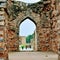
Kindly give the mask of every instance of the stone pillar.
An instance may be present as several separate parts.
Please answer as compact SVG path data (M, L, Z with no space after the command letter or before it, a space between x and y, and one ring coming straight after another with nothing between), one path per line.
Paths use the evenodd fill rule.
M36 29L37 35L37 50L40 51L40 39L39 35L40 29L40 22L38 22L37 27L37 31Z
M35 29L35 51L37 51L37 33Z

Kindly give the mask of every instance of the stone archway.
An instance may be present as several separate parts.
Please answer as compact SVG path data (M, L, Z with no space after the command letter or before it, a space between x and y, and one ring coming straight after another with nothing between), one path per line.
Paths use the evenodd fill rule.
M29 44L32 48L31 47L32 50L31 49L30 51L38 51L37 50L37 30L36 32L37 29L34 30L34 36L31 42L29 43L31 44L28 43L27 47ZM37 27L37 25L35 21L29 17L27 17L23 20L22 20L18 26L19 26L17 33L19 33L20 31L20 25L25 21L29 21L31 22L30 23L35 25L35 29ZM20 36L19 34L19 39L21 44L20 45L22 44L21 39L23 38L26 46L27 43L26 43L24 38L26 38L26 36ZM29 50L25 50L23 50L28 52ZM32 26L29 25L30 29ZM27 32L29 30L28 28ZM29 20L27 20L27 19L28 19ZM25 28L25 30L26 30L26 29ZM23 32L21 32L21 33L22 33ZM23 44L24 44L24 43L23 42ZM28 22L28 23L29 23L29 22Z
M56 29L57 23L57 15L56 11L57 13L56 9L56 5L54 4L57 2L50 0L52 1L48 0L50 1L45 1L30 5L26 6L26 4L19 2L18 4L18 2L14 4L14 2L11 2L11 5L8 4L7 8L8 8L9 17L8 26L8 40L12 40L12 42L10 43L9 41L10 46L9 44L9 46L13 48L13 50L15 49L13 47L17 48L15 50L17 50L18 42L19 38L18 37L19 32L18 34L19 27L19 23L20 25L21 21L28 17L32 19L34 22L35 20L35 22L37 25L37 32L38 40L37 38L38 42L37 50L42 51L51 51L51 50L56 52L57 51L58 51L57 34L57 32L53 29ZM14 41L16 43L12 44ZM20 5L21 3L23 5L21 6ZM16 6L17 8L18 9L15 8ZM10 34L11 37L9 37ZM23 9L21 8L22 7L23 7ZM52 3L52 7L51 5Z
M38 32L37 29L39 25L40 27L39 23L40 19L36 21L35 17L34 19L33 16L24 16L23 18L19 18L16 24L18 25L16 25L17 27L17 32L19 36L19 25L26 19L30 19L36 26L36 30L35 32L38 36ZM38 49L38 44L40 43L37 42L38 38L37 40L38 37L39 36L35 37L36 41L35 39L35 47L34 51L37 51ZM40 18L39 16L38 18ZM20 19L20 20L19 21L19 19ZM19 39L19 38L18 37L18 39Z
M19 44L19 26L21 24L21 22L23 22L24 20L27 19L27 18L30 19L33 22L35 23L36 26L36 32L37 32L37 35L39 35L38 29L39 29L39 26L40 26L40 16L39 15L34 13L33 14L31 13L31 15L29 15L28 16L26 15L25 17L24 14L22 13L22 16L21 13L19 13L20 15L14 21L8 23L11 24L14 23L14 25L10 27L10 25L9 26L10 28L9 29L8 32L11 31L12 32L12 30L14 30L15 32L13 32L14 33L12 36L15 35L16 36L16 38L15 37L16 40L15 43L16 43L16 47L13 50L20 50L18 49L19 46L18 45ZM39 42L37 42L35 41L36 45L35 49L37 51L38 50ZM15 29L11 29L11 28L15 28ZM8 37L10 41L9 35ZM13 46L14 47L14 44L12 44ZM38 41L40 41L37 39ZM11 46L10 44L9 46ZM9 49L11 49L10 47ZM34 16L36 16L34 17ZM38 36L37 37L38 38ZM12 42L13 43L13 41ZM36 18L35 18L36 17ZM9 34L9 33L8 33ZM13 39L14 40L14 39ZM38 44L38 45L37 45ZM16 49L15 49L16 48Z

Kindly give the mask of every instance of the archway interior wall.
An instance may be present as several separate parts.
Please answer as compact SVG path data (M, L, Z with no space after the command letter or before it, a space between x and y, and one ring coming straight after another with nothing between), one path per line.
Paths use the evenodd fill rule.
M56 25L57 22L55 18L57 18L55 13L53 12L56 12L55 5L53 3L55 3L55 1L52 1L51 5L52 3L52 7L51 6L49 3L45 8L44 6L44 11L42 11L41 16L36 13L32 12L27 15L24 13L20 13L19 17L18 15L17 18L13 21L12 22L10 21L7 23L11 23L7 26L11 28L8 29L8 38L9 42L8 40L9 44L8 45L10 50L17 50L18 44L18 39L19 41L18 36L18 31L20 22L27 17L28 17L34 20L36 22L37 26L37 37L38 43L37 41L38 47L37 45L37 50L42 51L51 51L51 50L56 52L58 49L57 36L57 32L55 31L57 24ZM50 12L51 8L53 10L54 11ZM52 16L55 16L53 18L49 18ZM52 15L50 15L51 12ZM54 8L53 6L54 5ZM47 9L46 10L46 8L47 8ZM30 11L29 10L29 12L30 12ZM47 17L47 15L48 15L48 16ZM33 17L34 18L32 18L32 17ZM46 18L47 18L47 19L46 20ZM12 20L13 20L13 19L12 18ZM51 26L51 24L52 24L52 25Z

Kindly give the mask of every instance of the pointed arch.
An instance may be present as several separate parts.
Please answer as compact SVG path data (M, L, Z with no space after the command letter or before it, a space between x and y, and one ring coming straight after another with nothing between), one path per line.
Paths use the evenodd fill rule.
M19 27L21 23L27 19L30 19L35 25L36 26L35 34L37 34L35 35L35 43L36 45L34 49L36 52L38 49L37 47L38 45L37 46L38 42L37 42L37 38L39 37L37 35L38 35L37 29L38 27L37 27L39 25L40 17L38 17L38 15L36 15L36 18L33 15L30 16L30 15L29 16L22 16L22 17L18 17L18 19L16 19L16 27L17 27L16 32L18 37L18 40L19 40ZM36 19L37 18L37 19Z
M36 26L37 26L36 22L31 18L29 17L27 17L23 19L19 24L19 25L24 21L27 19L31 20Z
M20 36L20 34L22 35L25 35L25 36L29 34L33 34L36 28L36 24L28 18L22 21L19 26L19 31L20 31L19 36ZM27 28L28 30L26 30ZM25 30L23 31L23 30ZM23 32L25 32L23 33ZM25 34L24 34L25 33Z

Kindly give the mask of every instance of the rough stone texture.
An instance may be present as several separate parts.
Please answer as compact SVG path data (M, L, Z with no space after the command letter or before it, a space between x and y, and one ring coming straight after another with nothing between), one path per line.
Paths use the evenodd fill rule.
M5 13L5 8L6 6L1 7L2 6L0 3L0 5L0 60L4 59L2 60L8 60L8 52L6 39L7 38L6 31L7 31L6 28L8 19L7 16L6 11ZM1 4L2 3L1 0L0 2Z
M30 5L26 6L26 4L21 2L20 3L18 2L15 3L10 0L8 0L7 3L7 10L9 18L8 23L7 29L8 39L7 37L8 44L8 48L12 50L17 50L18 49L19 35L18 36L19 32L19 26L24 20L25 19L29 18L30 19L36 24L36 26L37 30L36 28L37 34L37 45L38 43L37 50L40 51L52 51L57 52L58 50L58 35L57 31L58 33L57 29L57 25L58 23L57 22L59 13L58 15L58 12L56 4L58 2L54 0L48 0L38 3L37 3ZM19 5L20 4L22 5Z

